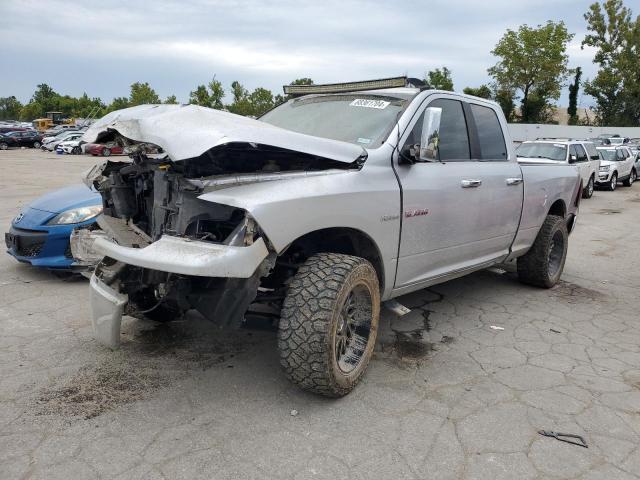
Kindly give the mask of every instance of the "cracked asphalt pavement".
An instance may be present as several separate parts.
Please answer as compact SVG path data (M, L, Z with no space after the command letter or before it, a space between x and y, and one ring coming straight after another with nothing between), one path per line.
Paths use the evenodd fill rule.
M640 479L640 319L637 311L640 286L640 184L612 192L597 191L592 199L583 201L561 284L549 291L520 285L510 273L491 269L400 298L413 311L400 319L385 311L375 356L361 385L350 395L336 401L303 393L286 381L279 367L274 329L257 325L235 331L220 330L194 313L166 326L125 318L122 349L112 352L96 344L90 327L87 280L62 280L1 255L0 265L0 479L266 479L548 479ZM75 183L95 159L84 157L63 157L31 150L0 151L0 223L6 232L12 217L30 200L51 189ZM588 449L537 434L540 429L583 435Z

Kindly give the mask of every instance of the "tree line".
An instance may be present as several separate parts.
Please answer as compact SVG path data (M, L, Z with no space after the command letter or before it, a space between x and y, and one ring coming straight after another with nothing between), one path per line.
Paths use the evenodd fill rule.
M588 32L580 45L595 48L594 61L599 67L596 77L582 82L582 67L570 68L567 48L574 36L562 21L531 27L525 24L514 30L508 29L491 52L499 61L487 71L492 80L489 84L463 88L464 93L494 100L499 103L509 122L536 123L551 123L554 111L553 105L560 97L563 87L569 86L569 124L580 124L577 109L580 88L595 101L596 118L589 120L595 124L614 126L640 126L640 15L634 18L631 10L620 0L605 0L592 4L584 15ZM39 85L28 103L23 105L14 97L0 97L0 119L30 120L43 117L46 111L61 111L67 116L85 118L91 115L98 117L115 110L137 105L153 103L178 104L177 97L173 94L162 100L149 83L136 82L130 86L129 97L116 97L107 105L98 97L91 98L85 93L79 98L59 94L46 84ZM249 91L238 81L232 82L228 92L215 76L208 84L198 85L189 95L188 103L218 109L223 109L237 114L257 117L288 98L261 87ZM454 87L451 70L445 66L427 72L424 79L427 87L453 91ZM310 77L293 80L292 84L314 84Z

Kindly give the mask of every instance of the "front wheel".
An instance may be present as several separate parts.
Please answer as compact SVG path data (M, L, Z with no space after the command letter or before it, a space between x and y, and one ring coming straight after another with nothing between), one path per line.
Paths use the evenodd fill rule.
M530 250L517 260L517 271L520 282L544 288L550 288L557 284L563 271L568 249L568 230L564 219L560 216L548 215L545 220Z
M290 283L283 305L279 326L278 343L281 364L287 377L301 388L323 396L338 397L346 395L354 388L364 373L372 355L378 328L380 309L380 295L378 277L372 265L365 259L349 255L329 253L319 253L309 258L300 268Z
M635 182L637 178L637 174L635 169L632 169L632 170L628 179L623 182L623 185L627 187L630 187Z
M77 146L72 148L71 153L75 155L79 155L81 152L81 150L79 146Z
M106 157L111 155L111 152L109 148L103 148L101 154L102 152L102 156Z
M584 187L582 194L582 198L586 199L591 198L594 192L594 178L595 177L591 176L588 183L586 187Z
M0 142L0 150L7 150L8 148L8 144L3 142Z
M36 149L41 147L41 143L37 141L36 140L33 144L33 148L37 148Z
M614 172L611 177L609 184L608 183L607 188L609 191L613 191L616 189L617 185L617 173Z

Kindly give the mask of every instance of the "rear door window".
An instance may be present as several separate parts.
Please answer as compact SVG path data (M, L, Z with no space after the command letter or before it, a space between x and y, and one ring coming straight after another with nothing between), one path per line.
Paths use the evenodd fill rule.
M476 126L481 155L481 160L489 161L494 160L507 160L507 151L503 132L498 117L493 109L483 106L475 104L470 104L471 109Z

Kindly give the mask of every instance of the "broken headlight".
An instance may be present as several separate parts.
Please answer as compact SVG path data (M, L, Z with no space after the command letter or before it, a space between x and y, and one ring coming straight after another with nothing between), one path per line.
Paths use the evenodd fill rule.
M81 207L65 211L57 215L48 222L47 225L63 225L79 223L86 221L99 215L102 211L102 205L95 205L93 206Z

